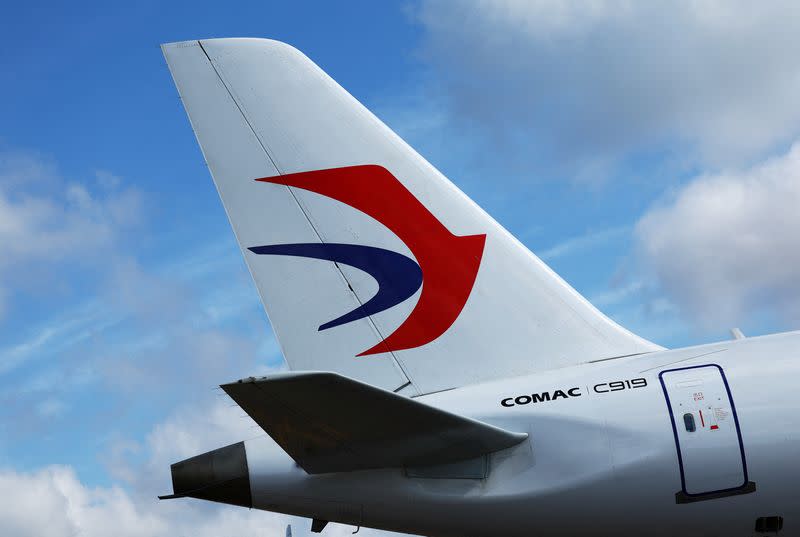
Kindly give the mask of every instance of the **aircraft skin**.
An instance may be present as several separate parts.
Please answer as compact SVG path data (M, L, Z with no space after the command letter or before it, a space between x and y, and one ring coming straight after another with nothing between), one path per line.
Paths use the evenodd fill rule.
M246 442L255 508L403 532L442 536L525 536L548 532L566 536L641 536L732 537L757 535L753 526L759 517L780 516L785 520L782 535L797 535L793 522L800 515L797 494L800 470L796 460L800 441L800 409L795 386L800 367L796 356L800 332L723 342L579 366L463 388L422 397L421 401L514 430L531 432L530 441L489 456L486 479L411 478L401 469L365 471L347 474L307 475L266 436ZM721 366L730 386L742 435L749 481L755 483L755 492L687 503L676 503L676 494L682 489L675 437L659 374L666 370L712 365ZM691 477L698 492L705 488L703 466L714 465L720 456L714 450L713 410L704 427L697 421L697 439L709 442ZM504 398L578 388L580 396L508 407L500 405ZM647 386L600 393L610 382L645 378Z
M291 372L221 385L267 434L173 464L173 494L162 498L196 498L312 518L312 531L323 531L327 521L437 537L510 535L739 537L773 533L798 536L800 398L796 396L800 331L668 351L630 332L604 316L303 54L284 43L257 39L216 39L163 44L164 54L243 253Z

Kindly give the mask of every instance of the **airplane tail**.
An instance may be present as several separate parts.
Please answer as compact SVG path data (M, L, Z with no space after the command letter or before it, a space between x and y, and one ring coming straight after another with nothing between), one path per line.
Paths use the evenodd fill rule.
M300 51L277 41L257 39L216 39L165 44L162 49L232 225L290 369L332 371L399 393L417 395L483 381L612 357L653 351L661 348L629 332L603 315Z

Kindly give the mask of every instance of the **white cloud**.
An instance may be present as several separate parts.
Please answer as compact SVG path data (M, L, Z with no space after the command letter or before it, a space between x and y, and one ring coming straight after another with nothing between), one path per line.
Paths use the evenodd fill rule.
M636 2L624 0L569 1L555 0L483 0L468 4L423 0L416 15L426 32L422 56L432 67L455 121L475 126L497 144L490 149L503 152L504 160L522 159L574 166L578 173L594 177L617 160L638 152L663 154L665 147L684 164L741 165L762 157L779 144L793 140L800 130L800 108L795 106L800 84L800 4L789 0L753 3L746 0L720 1Z
M106 172L87 182L68 181L59 174L54 165L42 157L20 152L0 153L0 277L0 299L0 314L6 309L14 296L27 286L37 292L49 287L57 288L64 285L64 278L58 277L65 265L85 266L108 261L122 233L136 225L141 217L142 205L141 195L136 189L113 184Z
M0 363L0 375L8 372L33 359L40 359L51 354L62 352L66 349L82 344L93 335L118 322L120 318L93 301L66 311L54 318L48 320L43 326L37 326L29 337L12 345L0 349L0 356L4 357Z
M22 473L11 470L0 471L0 492L4 499L0 507L2 530L4 537L105 537L112 535L123 537L189 536L260 535L283 536L286 518L242 509L212 506L204 509L198 506L158 504L154 498L152 502L135 499L121 487L90 487L81 482L72 468L63 466L49 466L34 472Z
M637 295L643 288L643 282L637 280L625 283L624 285L613 286L606 290L596 294L590 297L589 301L597 307L600 308L616 306Z
M0 184L6 187L15 187L21 185L29 187L33 185L42 185L51 186L53 178L58 176L55 164L47 157L36 152L26 151L2 150L0 154Z
M122 537L215 537L226 536L249 537L283 537L287 523L291 524L294 537L310 536L310 520L232 506L225 506L197 500L159 501L153 497L149 499L137 498L120 486L91 487L82 482L71 467L53 465L31 472L21 472L0 469L0 492L5 500L0 505L0 527L3 537L107 537L111 535ZM331 537L348 537L355 528L331 523L324 533ZM401 535L363 528L358 534L367 536L388 535Z
M17 185L12 191L5 188L6 178L0 176L0 245L3 249L2 265L7 267L32 260L44 260L53 261L65 257L77 257L109 244L119 229L133 224L139 216L140 200L138 192L132 189L117 190L100 197L91 193L86 185L59 181L51 191L43 192Z
M136 476L131 485L144 497L148 497L157 486L160 492L171 491L169 465L173 462L239 441L261 436L265 433L237 406L222 391L212 404L187 406L177 411L165 421L155 426L147 437L144 449L148 454L147 462L137 469L131 467L131 473ZM174 520L181 516L186 517L188 513L207 512L216 519L210 524L219 528L217 535L269 535L282 536L287 523L292 523L295 537L309 535L310 520L256 511L249 512L241 508L220 508L198 500L185 500L172 503L175 510L168 523L171 529L183 527ZM334 537L350 535L352 527L333 524L325 532ZM365 529L358 534L378 535L383 532ZM273 373L276 369L263 369L253 374L262 375ZM263 527L256 532L258 520Z
M636 228L640 252L655 274L660 285L690 317L705 327L721 330L764 315L774 318L780 326L800 328L800 288L797 277L800 267L800 143L796 143L786 154L747 169L700 176L673 194L666 203L651 210L642 217Z
M203 405L199 408L195 405L182 408L177 411L165 421L156 425L147 436L145 443L149 458L147 464L137 472L137 487L142 488L142 483L155 484L160 483L162 492L172 490L168 465L183 459L240 441L260 436L265 433L236 405L221 390L217 390L218 397L210 404Z
M169 465L185 458L264 433L226 397L221 397L211 403L184 407L153 428L142 445L125 439L118 441L105 460L111 476L126 485L92 487L83 482L70 466L53 465L28 472L0 469L0 533L5 537L74 537L104 537L111 535L126 537L217 537L221 535L282 537L287 524L292 523L295 537L309 536L310 520L196 500L158 501L156 495L171 492ZM326 531L326 536L343 537L354 531L352 527L333 524ZM379 535L383 532L365 529L358 534Z
M548 261L582 252L592 248L596 248L608 242L619 238L628 233L629 229L625 227L614 227L596 231L592 231L580 236L569 238L545 250L541 251L538 255L543 261Z
M31 472L21 472L10 469L0 470L0 494L4 499L0 508L0 525L4 537L41 536L99 536L116 535L133 537L170 536L268 535L282 536L289 517L195 500L157 501L156 495L171 492L169 464L185 458L264 433L228 399L221 397L199 405L186 406L155 426L142 444L122 439L115 443L104 461L111 476L126 485L92 487L82 482L74 469L68 466L51 465Z

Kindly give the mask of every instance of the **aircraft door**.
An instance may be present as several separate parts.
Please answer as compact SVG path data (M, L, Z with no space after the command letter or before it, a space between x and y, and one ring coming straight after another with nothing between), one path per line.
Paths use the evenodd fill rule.
M755 484L748 481L745 453L734 403L723 369L716 365L703 365L662 371L659 376L672 422L677 452L682 485L682 490L676 493L676 503L687 503L755 491Z

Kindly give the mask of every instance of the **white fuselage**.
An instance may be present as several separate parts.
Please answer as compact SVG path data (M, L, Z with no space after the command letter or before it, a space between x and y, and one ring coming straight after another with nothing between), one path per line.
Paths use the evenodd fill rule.
M475 464L466 472L456 466L424 470L392 469L320 475L306 475L268 436L245 442L253 502L255 508L396 531L441 536L467 536L556 534L562 536L752 536L758 517L784 517L783 535L799 535L800 506L795 498L800 477L800 398L794 390L800 364L796 357L800 344L800 333L789 333L615 359L482 384L420 397L425 403L514 431L530 433L529 439L514 448L488 455L482 477L474 475Z
M338 522L440 537L557 535L561 537L616 536L745 537L783 525L783 534L800 535L796 491L800 400L794 392L800 332L670 351L633 334L601 313L300 51L276 40L246 39L193 40L161 47L292 375L227 383L223 388L285 450L266 436L192 457L172 465L173 493L162 498L191 497L292 514ZM438 466L404 467L407 463L442 463ZM403 397L422 393L419 405Z

